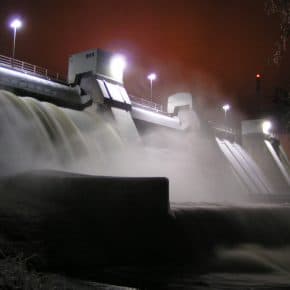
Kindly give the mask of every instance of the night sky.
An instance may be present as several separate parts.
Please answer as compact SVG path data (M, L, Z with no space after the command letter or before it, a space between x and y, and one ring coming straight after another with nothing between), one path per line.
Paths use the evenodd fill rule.
M255 76L258 71L263 76L262 85L264 95L270 95L276 85L285 85L288 79L290 64L287 56L279 70L269 63L275 43L279 38L279 25L278 18L274 16L268 17L264 11L263 0L136 0L77 1L1 0L0 17L0 54L11 55L12 45L12 31L9 27L9 19L14 15L19 15L24 22L23 28L17 32L16 58L66 74L68 56L73 53L97 47L123 53L129 62L125 78L126 86L130 93L144 98L150 95L149 83L146 77L148 72L155 71L159 76L154 85L154 100L164 101L167 95L182 91L190 91L200 103L213 107L228 100L243 112L249 111L255 91Z

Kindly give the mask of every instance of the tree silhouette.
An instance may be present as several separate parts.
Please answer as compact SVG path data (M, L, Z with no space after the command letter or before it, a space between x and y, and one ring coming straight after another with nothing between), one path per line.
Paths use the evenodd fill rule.
M265 10L268 15L278 15L280 22L280 38L275 44L274 50L272 59L274 64L278 65L281 63L283 56L287 50L288 40L290 33L290 0L265 0ZM274 102L276 105L276 115L279 119L283 127L290 133L290 100L289 89L277 88L275 94Z
M275 44L274 50L273 53L273 62L277 65L281 63L282 58L287 48L287 45L290 32L290 0L265 0L265 10L268 15L270 15L277 14L280 20L280 38Z

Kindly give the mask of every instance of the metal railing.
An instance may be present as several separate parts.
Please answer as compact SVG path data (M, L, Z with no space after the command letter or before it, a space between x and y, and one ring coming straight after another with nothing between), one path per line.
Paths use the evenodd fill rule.
M6 56L0 55L0 67L5 67L10 69L39 77L46 79L55 81L63 83L67 83L66 78L62 76L58 73L52 72L45 68L41 67L16 59L11 58ZM142 107L159 113L166 114L168 113L163 110L163 105L150 101L146 99L130 95L130 98L133 104L139 107Z
M150 101L146 99L130 95L130 99L133 105L135 105L139 107L141 107L152 110L153 111L160 113L165 113L167 112L163 111L163 107L162 104L160 104Z
M213 130L215 131L224 133L229 134L237 134L237 130L234 129L230 127L223 125L217 123L212 121L208 121L208 123Z
M241 134L240 130L212 121L208 121L209 128L210 127L213 131L214 135L219 137L235 141L235 142L240 143L241 141Z
M30 74L28 75L33 75L50 80L52 80L57 81L62 83L66 83L66 79L58 73L52 72L45 68L40 67L26 62L11 58L6 56L0 55L0 67L4 67L8 68L25 73Z

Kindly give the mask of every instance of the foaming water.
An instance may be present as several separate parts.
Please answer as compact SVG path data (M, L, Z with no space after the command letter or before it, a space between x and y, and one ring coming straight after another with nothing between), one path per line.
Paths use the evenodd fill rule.
M1 91L0 96L0 101L1 107L0 111L1 133L1 174L7 174L25 170L54 168L59 169L77 169L76 164L82 160L88 159L89 153L93 151L86 137L81 131L75 123L69 116L66 111L52 104L38 101L28 97L19 98L9 92ZM95 146L94 150L95 152L94 157L101 157L101 149ZM103 127L97 125L100 120L89 120L97 127ZM111 137L109 144L116 143L116 138ZM106 129L102 131L110 131L110 127ZM110 134L102 134L110 137ZM103 142L95 142L95 145ZM102 135L99 139L104 140Z
M213 140L197 131L176 132L160 129L151 131L142 136L143 141L135 144L128 144L120 134L116 126L100 113L94 112L63 109L49 103L41 102L28 97L20 98L8 92L0 91L0 119L2 126L1 135L1 152L2 174L7 174L19 171L34 169L64 169L80 173L116 176L164 176L170 179L170 199L175 202L200 201L223 201L239 199L244 196L241 193L242 189L235 181L230 170Z
M184 255L189 256L194 260L198 260L196 267L187 267L183 277L192 279L197 269L206 273L202 278L203 282L215 289L281 289L288 289L290 281L290 209L289 204L280 205L248 204L244 206L200 205L183 206L179 205L173 208L176 220L183 230L184 241L187 241Z
M184 265L181 282L179 276L173 277L173 281L166 284L171 289L178 289L176 285L185 285L187 289L191 289L186 283L192 284L202 281L208 289L242 289L245 284L263 286L263 281L267 280L267 285L284 286L290 279L290 207L288 203L276 205L251 204L242 188L233 175L213 138L197 130L182 132L174 132L163 129L151 130L142 136L142 143L132 145L123 140L116 127L100 114L87 111L83 112L60 108L48 103L40 102L28 97L20 98L10 93L0 91L0 108L1 136L0 141L1 155L0 166L2 175L35 169L62 169L82 173L116 176L166 176L170 179L171 223L167 229L160 229L161 251L167 247L175 259L190 264L188 268ZM202 274L200 280L196 282L196 273Z

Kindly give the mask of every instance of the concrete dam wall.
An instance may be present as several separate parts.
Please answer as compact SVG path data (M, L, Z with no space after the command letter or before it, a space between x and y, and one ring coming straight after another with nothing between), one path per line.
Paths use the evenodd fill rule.
M133 119L129 111L108 106L105 110L99 105L93 105L82 111L59 107L27 97L18 97L2 90L0 101L2 105L0 112L2 127L1 150L2 154L1 163L2 174L39 169L57 169L99 175L136 177L149 176L163 176L168 178L170 182L170 201L175 202L212 201L232 201L246 198L252 194L287 194L287 171L281 172L281 168L287 168L287 161L279 166L269 151L264 158L260 158L264 163L259 162L257 158L258 154L252 157L243 146L225 139L215 138L211 132L204 131L200 125L194 111L187 111L183 116L185 128L173 129L168 116L160 121L162 115L154 113L146 115L152 119L149 123L143 118ZM272 172L276 172L276 179Z

